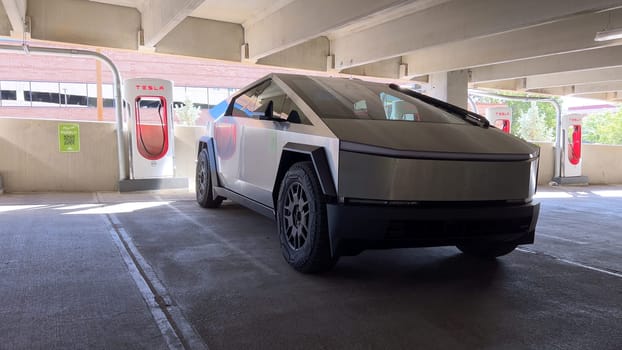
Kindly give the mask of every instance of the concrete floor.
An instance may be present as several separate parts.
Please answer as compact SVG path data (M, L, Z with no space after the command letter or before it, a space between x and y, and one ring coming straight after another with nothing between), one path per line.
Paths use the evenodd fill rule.
M622 186L593 187L541 188L539 193L542 209L535 245L526 246L496 261L482 261L463 256L453 247L364 252L361 256L343 258L332 272L319 276L302 275L289 268L282 259L273 222L228 201L218 210L203 210L195 204L193 194L170 192L148 193L5 194L0 197L0 349L245 349L621 349L622 341Z

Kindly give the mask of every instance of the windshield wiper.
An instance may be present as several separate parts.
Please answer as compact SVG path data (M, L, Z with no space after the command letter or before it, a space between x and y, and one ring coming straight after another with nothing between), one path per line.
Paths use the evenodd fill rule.
M490 124L488 120L478 114L459 107L426 95L407 89L402 88L398 85L393 83L388 85L392 89L400 92L420 100L424 102L446 111L459 116L463 119L471 124L485 128L489 128Z

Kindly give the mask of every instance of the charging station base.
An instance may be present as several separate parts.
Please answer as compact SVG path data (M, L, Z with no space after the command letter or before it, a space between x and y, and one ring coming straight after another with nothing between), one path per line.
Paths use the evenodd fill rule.
M573 176L569 177L553 177L552 182L557 184L558 185L568 185L585 186L589 185L589 180L587 176Z
M119 181L119 192L126 192L143 191L167 189L188 189L189 182L187 178L164 178L142 179L128 179Z

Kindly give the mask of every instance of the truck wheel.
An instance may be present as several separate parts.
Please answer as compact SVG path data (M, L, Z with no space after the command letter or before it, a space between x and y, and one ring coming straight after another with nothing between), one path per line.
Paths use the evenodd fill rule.
M199 205L204 208L215 208L219 207L223 200L223 198L219 196L215 196L213 191L212 182L207 149L202 149L198 156L196 168L196 187L195 185L196 198Z
M486 243L480 244L474 243L476 244L465 244L457 245L457 248L465 254L490 259L502 256L508 254L514 250L517 246L516 244L508 243Z
M300 162L295 164L287 171L281 184L277 204L277 222L282 252L285 259L294 269L304 273L317 273L329 270L337 263L337 257L331 256L328 231L326 202L311 162Z

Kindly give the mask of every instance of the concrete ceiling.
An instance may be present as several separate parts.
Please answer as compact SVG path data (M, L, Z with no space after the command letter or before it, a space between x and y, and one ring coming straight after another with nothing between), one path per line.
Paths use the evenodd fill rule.
M343 0L96 0L0 0L0 36L22 38L25 32L34 39L159 52L250 63L411 80L426 81L428 74L464 70L469 71L469 84L473 87L499 88L565 95L582 95L614 100L622 96L622 40L595 42L594 37L597 31L622 27L622 0Z

